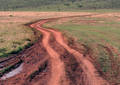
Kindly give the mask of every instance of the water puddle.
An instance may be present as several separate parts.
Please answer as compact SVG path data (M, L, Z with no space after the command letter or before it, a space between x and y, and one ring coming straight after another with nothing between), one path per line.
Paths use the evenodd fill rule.
M12 71L6 74L1 77L2 80L6 80L6 79L14 76L18 74L22 71L23 67L23 64L21 64L21 65Z

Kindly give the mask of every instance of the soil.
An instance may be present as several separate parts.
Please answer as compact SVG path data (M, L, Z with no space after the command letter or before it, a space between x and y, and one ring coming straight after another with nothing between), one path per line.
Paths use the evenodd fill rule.
M23 65L23 70L18 74L13 77L9 78L5 80L0 79L0 85L111 85L105 80L104 80L97 70L92 62L87 59L89 58L84 57L84 55L78 51L72 48L66 43L64 39L65 39L61 32L60 32L57 30L44 28L43 25L44 24L53 20L54 19L45 19L33 23L29 25L31 27L35 29L36 29L42 33L42 35L36 43L31 47L20 54L18 58L23 61L24 67ZM10 60L9 58L8 60Z

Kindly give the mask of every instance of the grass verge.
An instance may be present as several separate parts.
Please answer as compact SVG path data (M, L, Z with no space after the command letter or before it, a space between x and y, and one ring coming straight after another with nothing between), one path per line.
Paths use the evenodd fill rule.
M120 23L118 22L118 18L115 16L111 17L105 16L100 17L96 16L92 17L91 16L87 17L82 17L68 18L64 18L60 19L55 22L48 23L43 26L49 27L56 28L60 30L69 37L73 37L78 42L82 45L88 46L86 47L89 48L91 53L89 53L89 56L92 56L94 60L95 63L96 68L104 74L104 78L110 82L112 84L116 84L120 83L120 48L120 44L119 46L120 40ZM98 64L99 65L100 68L98 68Z

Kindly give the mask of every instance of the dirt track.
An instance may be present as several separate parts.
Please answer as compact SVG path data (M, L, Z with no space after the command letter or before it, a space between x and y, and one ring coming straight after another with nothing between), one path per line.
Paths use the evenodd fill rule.
M42 40L40 40L32 47L26 51L24 52L27 54L24 58L24 70L19 74L9 79L3 81L3 80L0 81L0 85L109 85L107 81L104 80L99 74L92 63L80 53L77 51L71 48L65 43L64 38L61 32L57 31L53 29L47 29L42 27L43 24L49 21L50 21L50 19L42 20L37 22L30 25L31 27L36 29L42 33L43 35Z

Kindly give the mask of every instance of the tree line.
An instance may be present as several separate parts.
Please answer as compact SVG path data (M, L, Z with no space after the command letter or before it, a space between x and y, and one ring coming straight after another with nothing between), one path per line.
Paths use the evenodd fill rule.
M62 8L58 5L63 5L69 8L73 9L77 8L78 9L119 9L120 7L120 0L0 0L0 10L15 10L21 8L36 8L44 6L48 6L48 5L50 6L51 4L51 8L52 10L52 5L55 5L60 7L58 8Z

